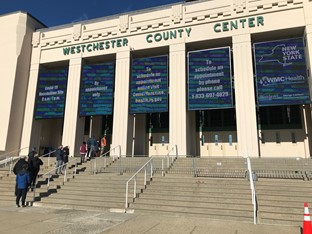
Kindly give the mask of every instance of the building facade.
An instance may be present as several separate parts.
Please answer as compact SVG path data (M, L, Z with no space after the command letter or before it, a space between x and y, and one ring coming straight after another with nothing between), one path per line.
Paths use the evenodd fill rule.
M7 89L3 94L2 130L1 151L7 152L13 149L22 148L21 154L26 154L29 147L36 146L42 150L47 147L55 148L60 144L69 145L72 155L78 155L80 143L92 136L98 138L105 135L112 150L120 147L122 155L163 155L170 154L202 156L301 157L307 158L311 157L311 109L312 21L312 0L306 0L226 0L222 1L203 0L170 5L108 17L78 22L57 27L47 28L35 20L36 26L28 22L19 23L21 18L32 18L22 13L0 16L0 27L7 27L12 33L1 39L5 55L1 57L2 64L10 63L3 71ZM16 61L22 57L6 44L18 47L25 57L22 63ZM26 37L22 35L21 28L31 28ZM109 83L100 83L107 78ZM12 23L11 17L18 22Z

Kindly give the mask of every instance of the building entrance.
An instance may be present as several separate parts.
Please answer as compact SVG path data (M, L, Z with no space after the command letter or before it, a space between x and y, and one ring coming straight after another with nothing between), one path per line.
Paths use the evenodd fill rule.
M221 109L213 110L197 111L196 114L197 144L196 155L201 157L210 156L237 156L237 134L236 127L235 108L229 109Z

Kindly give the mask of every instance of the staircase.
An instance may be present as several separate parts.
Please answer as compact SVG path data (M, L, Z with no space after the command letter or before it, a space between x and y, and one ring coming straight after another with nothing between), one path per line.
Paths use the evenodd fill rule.
M304 202L309 202L307 203L312 204L312 191L311 182L300 180L271 179L259 179L255 184L257 193L257 197L259 210L258 215L260 223L275 223L293 225L301 225L303 220L303 212Z
M229 157L191 158L180 158L170 161L170 165L162 158L153 158L153 177L144 187L143 180L144 173L138 174L136 191L134 191L134 183L130 183L127 208L125 202L125 187L128 179L150 159L148 158L130 158L126 157L114 161L110 158L104 159L90 160L77 167L77 174L75 174L73 164L69 166L67 178L64 182L63 176L51 175L49 187L47 183L47 177L39 179L35 193L35 199L33 203L33 193L29 192L27 196L28 203L34 206L89 210L107 210L121 212L149 213L179 215L248 222L253 223L253 206L251 200L250 182L246 179L246 160L242 158ZM258 223L277 223L291 225L302 225L303 203L307 202L312 203L312 187L308 176L304 177L292 177L300 171L305 175L311 174L312 170L310 159L299 161L283 159L283 162L275 159L268 159L260 161L252 160L252 166L259 172L258 179L255 183L257 197L258 217ZM15 205L14 189L15 185L15 176L0 171L0 205ZM54 158L51 165L47 165L47 159L44 157L44 166L40 172L42 174L54 168ZM290 176L283 177L285 173Z
M251 198L249 184L247 180L243 179L223 179L219 178L215 179L207 178L202 178L184 175L169 174L164 177L159 176L155 176L151 184L135 201L136 202L130 204L130 208L135 210L135 212L142 212L194 216L215 219L220 219L242 221L253 222L253 208L251 204Z

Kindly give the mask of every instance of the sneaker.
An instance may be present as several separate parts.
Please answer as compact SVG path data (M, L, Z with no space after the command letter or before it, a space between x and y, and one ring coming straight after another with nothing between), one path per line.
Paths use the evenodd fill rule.
M21 206L17 204L16 207L19 208Z
M22 207L26 207L26 205L22 205Z

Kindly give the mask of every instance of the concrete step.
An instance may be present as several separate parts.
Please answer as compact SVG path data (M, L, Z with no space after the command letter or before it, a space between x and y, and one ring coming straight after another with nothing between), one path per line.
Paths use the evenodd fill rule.
M189 209L198 208L203 208L207 209L211 208L230 209L241 210L245 210L249 211L254 209L253 208L250 200L247 204L247 202L235 202L235 200L224 200L221 202L217 200L211 199L205 199L194 201L193 199L177 200L173 198L169 200L159 199L156 198L152 199L153 198L146 199L148 198L141 199L141 197L140 196L138 200L137 198L134 204L136 204L134 206L140 205L141 206L145 205L146 207L159 205L164 206L185 207L189 207Z
M253 211L249 210L242 210L232 209L231 207L227 207L227 209L220 209L216 204L216 207L207 209L203 208L183 207L167 206L163 206L160 204L147 206L134 203L130 205L129 209L134 209L135 213L145 212L150 213L152 212L170 214L168 213L179 215L186 215L188 216L193 215L197 216L210 218L215 219L220 219L233 220L240 221L253 222Z
M178 196L175 194L174 198L172 195L155 193L151 194L148 190L144 190L142 194L139 195L139 198L143 200L156 200L160 203L168 201L186 201L199 202L204 201L202 202L222 203L247 204L247 205L251 204L251 196L240 196L234 197L230 194L222 194L222 195L218 193L212 194L196 194L196 196L193 194Z
M125 199L125 193L118 193L110 191L104 193L100 192L96 192L90 191L86 192L82 191L72 191L74 192L67 191L62 190L64 189L59 189L56 194L50 195L55 198L58 197L60 197L66 199L86 199L97 200L101 200L106 199L104 200L121 199Z
M101 201L92 201L85 198L86 199L80 200L72 200L58 199L54 199L52 196L48 199L37 202L34 202L33 206L44 206L63 207L77 209L80 207L84 207L85 210L93 210L94 207L97 207L103 209L117 208L121 209L125 207L125 202L124 200L120 200L120 202L114 201L116 202L111 202L109 201L107 202L103 200Z
M251 190L249 189L241 190L233 188L221 188L217 187L211 188L200 188L184 187L186 188L180 187L175 188L173 187L166 187L160 186L162 187L156 187L152 185L148 187L148 191L151 193L170 194L182 195L191 194L195 195L198 194L206 194L213 193L226 194L230 194L234 197L237 193L239 196L243 194L251 196Z
M302 196L282 196L269 194L265 195L261 194L257 194L258 201L266 202L270 203L279 202L297 202L303 204L304 202L308 202L312 204L312 197L310 193L308 196L302 193Z
M260 212L259 213L259 223L264 224L279 224L286 225L301 226L303 221L303 214L293 214L287 213L281 214L283 213L278 213L266 212L262 211Z
M123 193L123 196L118 196L118 194L113 194L116 196L104 196L100 194L97 194L97 196L93 195L94 196L86 196L83 194L77 195L79 194L75 194L69 195L71 194L53 193L49 198L49 202L53 203L59 200L65 200L69 202L76 202L76 204L80 204L81 202L85 203L86 202L99 202L100 204L104 202L107 203L121 202L125 202L125 197Z
M100 207L98 204L94 205L89 204L85 205L86 204L71 204L55 203L51 203L33 202L35 203L30 203L35 207L43 207L57 209L67 209L84 210L89 211L87 210L98 211L107 211L120 212L124 213L125 211L125 205L120 204L116 204L119 206L113 207L112 208L111 204L102 204Z

